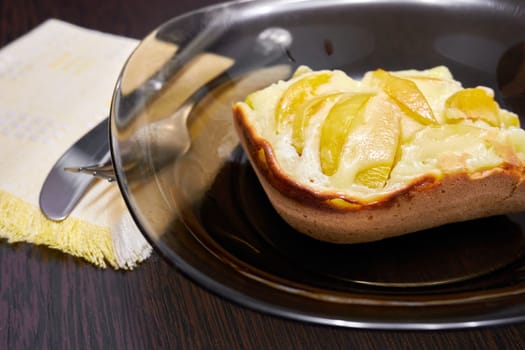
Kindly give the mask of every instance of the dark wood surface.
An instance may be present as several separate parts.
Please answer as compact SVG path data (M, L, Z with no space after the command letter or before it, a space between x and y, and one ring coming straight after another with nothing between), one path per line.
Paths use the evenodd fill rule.
M156 254L131 273L97 269L83 262L48 249L24 244L10 245L0 240L0 349L250 349L516 349L525 349L525 324L459 331L429 331L407 332L355 330L312 325L273 317L238 306L205 290L188 279ZM207 0L0 0L0 47L25 33L49 17L58 18L86 27L137 38L143 37L161 23L177 15L213 2Z

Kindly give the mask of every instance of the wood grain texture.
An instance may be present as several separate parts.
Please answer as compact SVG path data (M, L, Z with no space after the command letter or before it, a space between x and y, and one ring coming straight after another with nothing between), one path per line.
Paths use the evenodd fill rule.
M525 327L519 325L468 331L412 332L389 332L345 329L305 324L269 316L237 306L218 297L194 284L156 255L132 273L98 270L89 265L46 248L29 246L24 244L11 246L3 243L0 248L0 348L7 349L242 349L456 349L522 349L525 345L523 332Z
M196 285L156 254L132 272L118 272L110 270L99 270L90 265L46 248L22 244L10 245L0 240L0 349L304 349L525 349L525 324L461 331L394 332L342 329L301 323L270 316L244 308L223 299ZM166 19L214 1L208 0L0 0L0 46L5 45L50 17L58 18L86 27L137 38L143 37Z

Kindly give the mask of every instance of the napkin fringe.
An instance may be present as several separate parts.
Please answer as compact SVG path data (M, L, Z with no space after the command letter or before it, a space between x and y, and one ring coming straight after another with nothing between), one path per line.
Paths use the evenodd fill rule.
M126 211L122 216L119 221L114 224L111 229L112 232L113 246L116 258L120 267L123 268L132 270L139 263L147 259L151 254L153 250L151 245L146 240L142 234L138 229L129 212Z
M62 251L83 259L101 268L105 268L109 265L116 269L122 268L127 269L132 269L134 265L128 264L123 266L119 265L114 251L112 234L110 229L73 217L69 217L59 223L48 219L41 213L39 209L10 193L0 190L0 238L6 239L10 243L24 242L46 246L50 248Z

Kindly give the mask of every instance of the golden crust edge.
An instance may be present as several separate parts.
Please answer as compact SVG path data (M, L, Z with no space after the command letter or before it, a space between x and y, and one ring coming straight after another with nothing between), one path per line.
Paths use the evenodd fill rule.
M273 148L268 141L260 137L249 122L241 107L237 103L233 108L234 124L241 143L269 200L282 218L292 227L301 232L319 240L335 243L363 243L406 234L446 224L525 210L525 171L523 167L510 164L505 164L499 167L471 174L461 173L447 175L439 179L431 175L421 177L399 190L388 194L380 200L370 203L362 203L357 199L345 198L349 206L335 206L329 203L330 199L340 198L339 194L326 192L320 193L296 182L281 170L273 154Z

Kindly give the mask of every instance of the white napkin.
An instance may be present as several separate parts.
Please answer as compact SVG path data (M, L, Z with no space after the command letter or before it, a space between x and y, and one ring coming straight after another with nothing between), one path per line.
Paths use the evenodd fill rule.
M117 78L124 63L138 42L134 40L78 27L71 24L52 19L47 21L29 33L0 50L0 187L0 237L10 242L25 242L44 245L84 259L102 268L110 266L116 269L131 269L150 255L152 250L133 222L116 185L100 180L89 191L69 218L61 222L53 222L43 216L38 207L38 197L41 186L54 163L70 145L104 118L108 116L112 94Z

